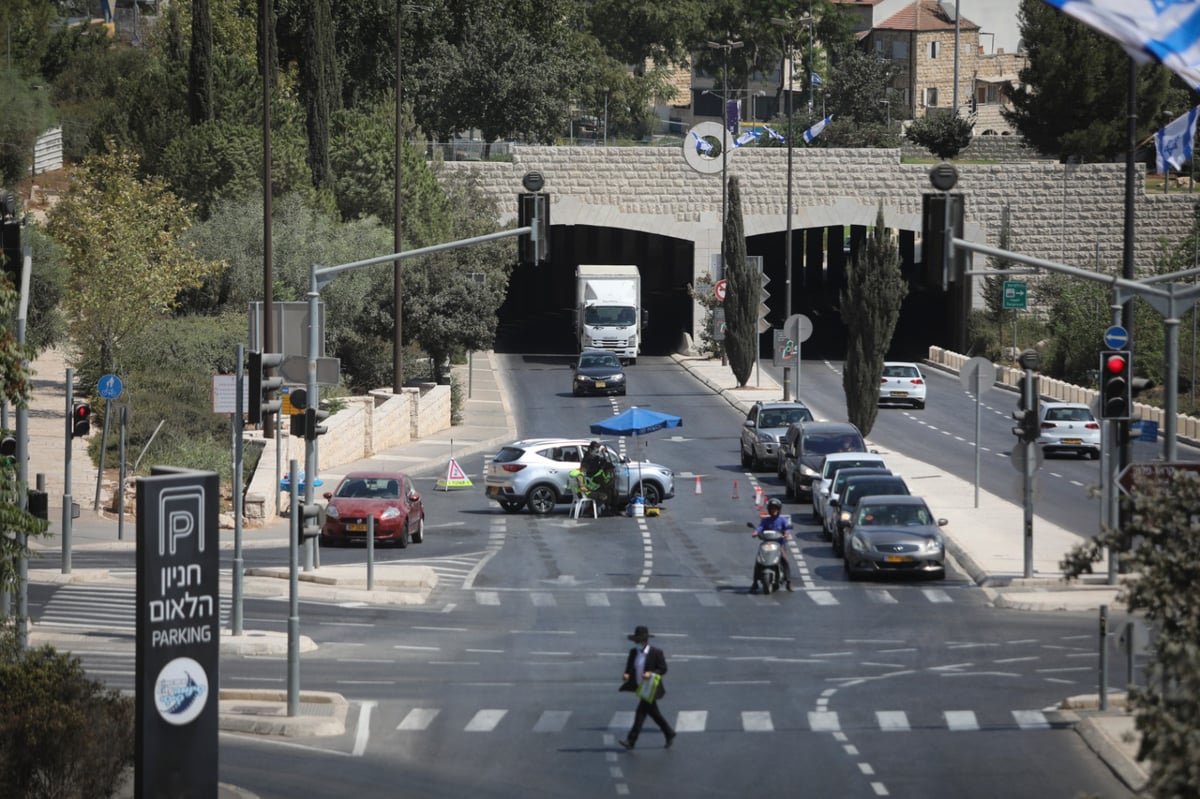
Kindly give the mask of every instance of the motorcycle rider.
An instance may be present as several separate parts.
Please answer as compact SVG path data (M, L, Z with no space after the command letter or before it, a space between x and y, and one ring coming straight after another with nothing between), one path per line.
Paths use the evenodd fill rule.
M614 474L614 468L612 462L606 455L603 448L598 441L591 441L581 462L580 468L587 478L592 489L589 494L606 515L613 514L614 494L613 486Z
M781 514L783 502L777 498L771 498L767 504L768 515L763 517L752 534L756 539L763 530L769 530L779 532L783 537L779 540L781 553L780 563L787 591L792 593L793 589L790 578L790 565L788 561L786 544L792 529L790 516ZM751 589L751 593L757 593L759 589L760 573L756 563Z

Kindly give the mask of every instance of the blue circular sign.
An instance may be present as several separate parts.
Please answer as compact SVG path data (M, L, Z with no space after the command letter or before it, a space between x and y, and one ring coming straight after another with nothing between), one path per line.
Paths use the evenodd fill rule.
M98 383L98 392L101 397L107 400L117 399L121 395L123 388L122 380L114 374L109 373L101 377Z
M1129 342L1129 335L1126 329L1118 325L1113 325L1106 330L1103 337L1104 344L1107 348L1115 350L1124 349Z

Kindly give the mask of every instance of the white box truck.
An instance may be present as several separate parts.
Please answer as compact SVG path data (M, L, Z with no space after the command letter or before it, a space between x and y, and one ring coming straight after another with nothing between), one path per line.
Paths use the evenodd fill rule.
M610 351L629 363L635 363L641 347L641 331L646 317L641 305L641 288L640 273L636 265L579 265L577 269L576 316L577 341L580 350L594 348Z

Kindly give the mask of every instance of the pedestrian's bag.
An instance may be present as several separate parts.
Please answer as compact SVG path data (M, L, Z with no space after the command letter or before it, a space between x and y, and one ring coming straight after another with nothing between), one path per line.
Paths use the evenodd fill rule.
M655 673L647 680L641 682L638 689L637 694L640 699L649 703L653 703L656 699L659 685L661 680L661 675Z

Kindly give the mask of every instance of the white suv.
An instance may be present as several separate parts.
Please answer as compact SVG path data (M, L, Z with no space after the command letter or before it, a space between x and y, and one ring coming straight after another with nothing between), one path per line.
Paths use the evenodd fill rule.
M543 438L518 441L505 446L487 465L485 480L485 495L509 512L517 512L527 505L533 514L542 515L551 513L557 504L571 503L574 499L572 473L578 469L590 440L586 439ZM655 505L674 496L674 473L669 467L649 462L633 462L604 445L604 454L614 465L615 489L619 505L636 491L641 480L641 493L647 505Z

